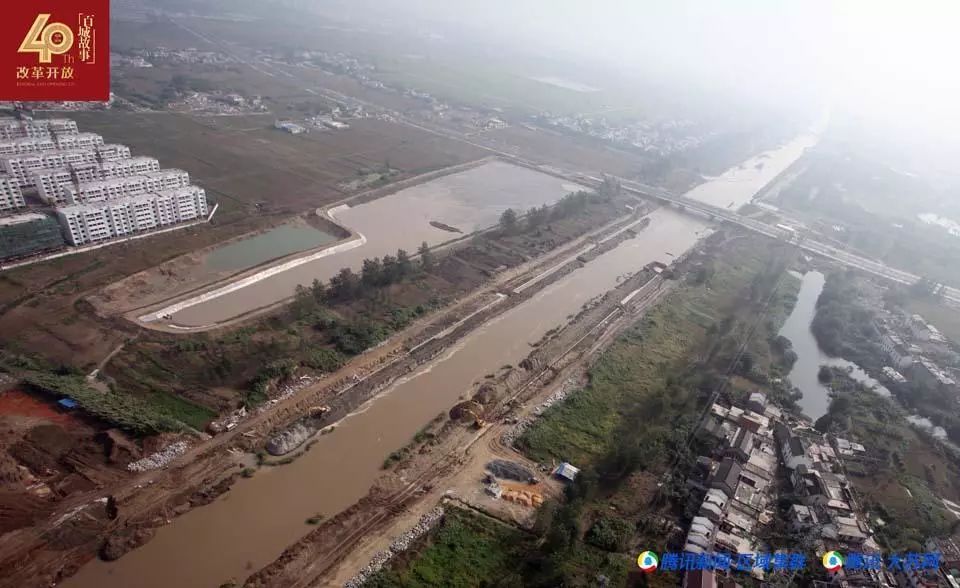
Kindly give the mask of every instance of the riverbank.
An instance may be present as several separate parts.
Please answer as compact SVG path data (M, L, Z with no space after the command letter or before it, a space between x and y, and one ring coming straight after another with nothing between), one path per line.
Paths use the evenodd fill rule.
M462 392L497 370L497 366L514 364L529 353L529 345L576 313L582 305L617 284L620 277L648 261L665 260L691 248L706 225L668 210L654 212L650 226L634 238L545 288L525 304L484 325L459 345L454 345L430 369L412 376L328 435L323 436L311 451L290 465L271 469L270 474L239 481L227 500L217 500L178 519L175 525L161 529L154 540L120 560L119 565L138 574L129 578L135 582L147 577L169 586L171 578L164 575L182 573L209 574L210 584L226 579L215 571L225 565L240 569L271 554L265 543L287 545L276 534L282 520L284 533L303 532L304 511L324 514L347 507L370 488L370 482L379 475L384 456L407 442L424 423L436 416L435 406L449 407ZM217 530L221 548L214 554L190 547L195 537L207 536L212 528ZM243 424L226 438L242 440L238 435L252 430ZM267 514L258 511L264 501L279 505ZM757 188L745 182L729 187L741 192ZM256 530L259 524L270 524L267 532ZM202 552L206 560L188 563ZM376 350L384 359L390 347ZM537 309L536 313L520 311L523 307ZM317 500L324 500L327 506L318 508ZM178 567L162 563L177 560ZM284 402L278 408L300 403Z
M505 458L547 466L567 459L581 470L576 484L566 486L567 501L558 491L534 527L529 519L512 532L523 538L532 527L535 544L519 550L509 534L494 545L480 539L470 527L439 546L439 553L454 551L458 557L438 559L432 546L445 531L445 523L375 577L368 585L377 586L412 578L417 570L432 569L437 577L464 577L466 585L479 580L476 573L511 579L511 584L587 585L602 573L614 586L624 582L640 548L665 549L665 528L671 528L684 497L671 500L685 476L683 470L690 465L680 449L707 400L703 390L711 390L730 363L727 353L709 354L752 326L757 368L749 385L733 382L720 394L743 398L757 390L764 390L765 368L773 354L769 345L785 313L781 310L792 303L792 287L773 276L752 289L755 275L765 274L766 259L782 257L782 251L756 247L756 237L745 240L731 239L687 260L692 271L679 271L675 288L647 310L642 319L629 319L615 339L588 362L590 374L528 427L521 440L522 457L506 449ZM485 473L486 455L472 456L436 486L454 491L454 499L504 522L505 504L482 495L480 481ZM306 586L339 584L354 568L338 569L336 575ZM709 281L697 283L698 269L711 264L715 271ZM489 562L489 568L463 564L476 558ZM722 333L708 327L723 323L730 324L730 332ZM661 501L656 499L660 485L667 487ZM506 418L524 415L522 407ZM752 299L769 301L756 307ZM557 383L563 385L565 374L559 374ZM672 466L672 476L660 476ZM602 530L616 530L612 538Z
M323 378L314 386L243 423L235 429L193 449L169 470L155 472L147 478L139 477L126 486L115 488L114 494L120 507L120 518L108 524L107 529L149 528L189 509L194 502L191 488L198 488L206 503L212 496L205 488L216 487L223 476L229 476L236 463L225 450L237 442L254 452L275 428L297 418L311 407L328 402L330 395L341 391L347 382L354 383L349 374L361 376L376 374L386 377L389 372L378 372L386 363L402 356L404 348L412 348L443 333L450 334L447 329L486 304L488 289L465 296L462 303L451 306L449 310L422 322L417 322L404 332L358 358L337 374ZM547 256L502 272L489 287L495 289L506 283L506 291L511 291L510 280L527 281L527 275L539 275L583 246L584 240L591 238L602 239L605 235L621 229L621 220L578 239ZM43 573L29 565L38 578L64 564L55 562L71 561L69 554L51 551L45 557L42 552L35 552L37 563L48 561L40 569L49 570ZM354 386L350 391L358 394L375 386L375 379L363 378L364 386ZM83 544L70 552L85 559L93 554ZM7 549L32 544L21 532L19 542L5 544ZM452 344L452 339L434 342L434 348ZM298 518L295 528L302 529L303 518ZM0 557L12 553L0 548ZM404 367L393 377L407 373ZM388 450L376 460L378 466ZM425 354L432 351L428 348L420 351ZM190 480L191 484L183 484L182 480ZM345 400L350 398L350 394L343 394ZM579 220L574 226L584 226ZM468 329L475 325L463 325Z
M824 288L825 278L823 274L813 269L801 275L801 286L796 305L778 335L788 338L792 344L791 348L797 358L788 375L789 381L803 393L798 403L803 413L814 421L826 414L830 403L830 390L818 378L820 367L824 365L849 370L851 377L865 385L873 388L881 395L890 396L890 392L879 382L872 378L856 364L843 358L830 356L822 351L811 329L817 310L817 302Z

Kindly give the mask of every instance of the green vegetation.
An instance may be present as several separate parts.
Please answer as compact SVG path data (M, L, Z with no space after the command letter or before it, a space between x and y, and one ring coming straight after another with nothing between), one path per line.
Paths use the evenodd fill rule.
M626 549L634 531L634 526L621 518L607 516L599 519L590 527L585 538L586 542L605 551L616 552Z
M736 252L710 261L712 278L701 284L694 280L681 287L624 334L590 369L588 386L552 408L530 428L520 442L530 456L540 461L567 460L577 464L596 460L610 451L633 451L647 467L664 462L677 436L690 428L696 406L717 384L716 376L704 364L728 367L754 318L755 300L769 296L769 287L780 287L770 299L770 320L759 326L770 330L751 338L751 356L764 355L763 350L795 302L796 279L775 280L784 273L781 252L735 245ZM741 361L741 371L760 381L770 379L758 371L764 366L751 359L749 369ZM745 288L754 295L744 297ZM626 437L617 435L624 430Z
M324 520L325 517L321 514L318 513L313 516L305 520L306 524L313 525L317 525Z
M874 311L861 301L863 284L852 270L831 273L828 275L822 292L817 301L817 312L811 324L811 329L821 349L831 356L842 357L854 362L868 370L877 370L883 366L883 353L879 346L880 337L873 325L875 317Z
M480 516L455 508L449 508L441 525L429 537L429 545L419 553L417 558L405 569L386 569L373 576L366 584L372 588L417 587L430 586L456 588L476 587L481 585L506 587L524 585L520 568L525 554L536 548L533 538L514 529Z
M502 232L506 234L513 234L517 231L518 223L517 219L518 217L517 213L511 208L507 208L501 215L499 222L500 227Z
M155 390L139 398L135 397L148 406L153 413L167 417L184 424L201 432L211 420L216 417L216 413L208 408L185 399L159 390ZM110 393L119 396L119 391Z
M874 310L880 299L868 282L850 272L837 272L828 275L811 328L821 347L827 352L853 361L877 378L881 378L880 369L887 364L886 356L879 344L881 335L873 326ZM944 429L953 443L960 443L960 415L956 412L956 396L950 389L930 387L915 378L910 378L906 384L888 383L888 387L902 404ZM957 320L959 314L940 305L929 291L930 283L923 282L916 285L887 292L882 302L891 307L910 308L910 305L921 305L924 309L937 311L931 315L950 325L949 319ZM938 358L938 363L945 367L960 368L956 355L948 354Z
M587 208L591 201L607 201L620 192L620 185L608 178L597 193L582 191L574 192L566 195L551 207L546 205L530 208L525 215L526 224L522 227L525 232L532 232L550 222L559 220L583 213ZM518 214L514 209L508 208L500 215L499 224L501 234L507 236L517 234L521 229Z
M614 585L622 584L640 548L664 549L673 519L683 515L687 494L685 475L697 454L696 438L687 446L701 410L714 392L735 395L758 389L770 393L771 374L779 370L772 348L780 325L795 302L799 280L783 277L792 251L758 246L754 238L731 240L720 254L691 260L710 267L698 281L696 272L606 350L589 372L589 384L546 412L518 442L528 455L542 462L570 461L582 469L580 475L566 489L564 501L550 501L539 510L533 540L480 542L475 529L446 544L443 551L429 545L411 564L379 576L396 582L375 584L381 586L433 585L422 577L441 578L455 574L461 560L476 557L492 558L479 565L493 581L490 585L573 586L595 585L602 574ZM738 351L746 347L751 359L744 362ZM437 557L454 550L459 559ZM422 566L428 566L429 574L417 575ZM767 309L765 315L758 317L758 307ZM728 378L730 369L739 375Z
M332 372L337 370L344 364L346 360L345 356L337 351L326 348L316 348L310 350L303 361L304 365L313 369L324 372Z
M59 375L35 372L24 376L24 382L34 389L59 398L67 397L76 400L84 411L102 420L135 434L144 435L167 431L177 431L183 428L185 424L199 429L214 416L212 412L202 407L190 404L184 400L167 396L159 402L149 402L134 396L112 392L100 392L89 387L82 376L70 375Z
M828 412L815 423L818 429L858 441L868 448L870 458L850 470L855 485L864 498L865 505L887 524L878 529L878 537L887 549L920 551L926 538L951 534L956 519L945 509L940 496L956 500L958 491L954 483L960 473L957 463L937 444L926 435L912 428L906 420L906 413L891 400L866 390L843 370L831 367L829 385L835 395Z
M296 371L298 364L294 359L279 359L269 363L258 371L251 385L251 389L245 394L244 401L245 405L249 408L258 405L267 400L267 391L271 382L278 380L282 382L291 379Z

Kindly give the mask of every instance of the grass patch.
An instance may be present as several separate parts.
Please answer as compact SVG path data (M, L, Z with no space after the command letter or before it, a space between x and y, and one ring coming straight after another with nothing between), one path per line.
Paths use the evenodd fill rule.
M707 382L689 377L696 370L691 364L733 351L716 343L719 339L736 343L738 325L733 314L740 312L748 319L752 303L742 292L760 277L769 280L782 274L782 266L771 267L770 261L775 258L768 249L740 245L711 262L710 277L701 283L688 283L681 286L665 300L647 313L646 317L623 334L600 358L590 371L588 385L549 410L523 436L519 443L530 457L542 462L566 460L579 464L592 462L609 451L618 438L615 433L624 422L624 416L638 407L651 418L642 425L651 440L658 436L667 439L675 428L675 417L690 412ZM777 328L789 300L795 299L796 279L783 280L771 304L771 325ZM765 345L765 333L754 337ZM718 323L717 317L732 317Z
M71 398L76 401L84 411L106 422L135 434L146 435L164 431L177 431L183 429L184 423L179 417L196 417L200 412L185 409L183 405L190 403L174 404L149 402L139 397L112 392L103 393L88 387L83 376L67 375L55 375L35 372L24 376L24 382L34 389L58 398Z
M365 585L374 588L425 586L450 587L472 587L486 585L519 586L524 582L518 572L526 552L535 548L534 539L518 531L457 508L448 508L442 524L428 537L429 545L406 565L402 562L373 576Z
M163 392L158 391L145 397L146 402L153 406L158 410L195 429L201 431L217 415L214 411L206 407L191 402L182 398Z

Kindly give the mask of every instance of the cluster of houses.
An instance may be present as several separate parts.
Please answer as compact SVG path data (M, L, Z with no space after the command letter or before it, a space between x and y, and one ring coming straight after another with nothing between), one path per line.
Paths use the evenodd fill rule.
M643 120L631 123L624 123L590 115L556 116L545 113L534 118L538 124L606 140L618 144L627 145L653 155L662 156L688 151L701 145L714 135L714 132L701 132L692 121L667 119L661 121Z
M760 392L753 392L746 401L730 407L714 403L701 426L701 436L713 451L699 458L687 482L692 491L695 513L683 542L683 552L699 554L704 553L755 554L782 551L784 546L770 545L763 537L773 529L793 537L792 550L804 553L810 566L817 563L816 557L829 551L883 555L846 475L845 459L858 459L867 449L856 442L819 433L805 420L784 413ZM824 577L824 584L851 586L908 586L913 588L942 585L951 577L945 570L960 569L960 551L951 540L933 540L927 549L941 553L941 570L892 571L884 569L846 569ZM686 573L684 586L740 586L726 571L704 570ZM750 575L764 582L765 571L755 567Z
M772 523L775 517L778 462L777 448L772 431L772 423L778 423L783 416L779 408L768 403L764 394L758 392L751 394L745 406L712 405L700 430L715 449L710 456L701 456L687 481L700 503L684 542L684 552L701 553L722 552L736 554L750 554L764 551L756 532ZM757 569L756 573L762 578L763 572Z
M902 384L910 381L914 381L926 387L956 392L960 392L957 382L949 371L939 366L934 359L956 356L948 339L942 335L936 327L930 324L918 313L904 317L900 321L887 320L877 324L881 346L890 364L882 369L884 376L894 383Z

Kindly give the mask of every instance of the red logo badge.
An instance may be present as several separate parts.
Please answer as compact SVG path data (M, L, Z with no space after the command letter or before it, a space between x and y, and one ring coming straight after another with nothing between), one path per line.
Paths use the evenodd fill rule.
M17 0L4 8L4 15L0 22L0 100L29 101L105 101L109 99L109 0L42 0L38 2L25 2Z

